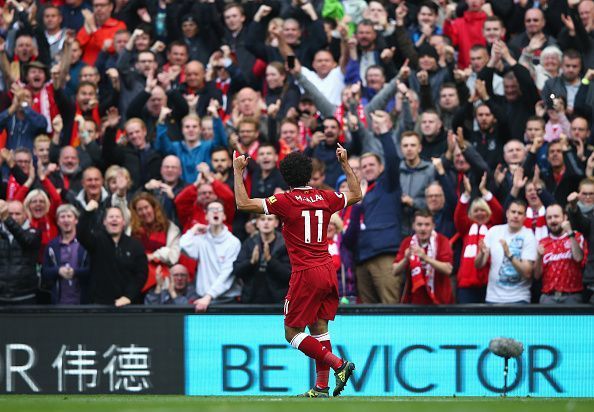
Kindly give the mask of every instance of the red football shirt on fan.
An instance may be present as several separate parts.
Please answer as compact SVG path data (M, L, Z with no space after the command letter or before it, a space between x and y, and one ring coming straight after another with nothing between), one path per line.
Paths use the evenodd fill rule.
M588 253L587 246L582 235L578 232L574 232L577 241L584 253L584 258L581 262L577 262L573 259L571 249L571 239L564 233L560 238L550 235L540 240L539 244L544 247L544 254L542 258L542 268L543 272L542 279L543 284L542 288L542 292L546 294L555 292L576 293L583 290L582 275L582 270L585 265Z
M328 250L327 230L331 215L347 206L347 196L342 193L325 190L319 190L309 187L296 188L288 192L276 195L263 199L263 207L266 214L273 214L278 216L283 224L282 230L293 271L299 271L333 262Z

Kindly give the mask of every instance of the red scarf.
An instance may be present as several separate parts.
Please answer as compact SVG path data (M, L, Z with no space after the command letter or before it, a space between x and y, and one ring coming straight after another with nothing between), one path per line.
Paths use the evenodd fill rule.
M435 270L429 263L423 263L419 257L413 254L412 253L409 259L409 264L411 276L411 295L416 293L423 288L425 289L432 302L436 304L440 303L435 295ZM435 231L433 231L429 240L429 242L425 251L428 257L435 259L437 255L437 235ZM410 243L410 247L416 246L420 246L416 233L412 238Z
M148 234L144 232L140 235L139 239L143 245L146 253L151 253L160 248L166 246L167 232L155 232ZM143 294L156 285L156 273L157 267L161 266L162 274L163 278L169 276L169 271L167 266L155 261L150 261L148 265L148 276L144 286L142 289Z
M31 109L47 118L46 119L48 125L46 131L51 134L52 129L52 121L59 113L60 115L55 99L53 84L51 82L47 82L38 93L34 93L31 89L32 95L32 102Z
M73 125L70 141L70 145L74 147L78 147L80 145L79 124L76 120L78 115L83 115L82 111L76 102L76 112L74 120ZM101 122L99 112L97 104L91 111L92 119L99 129Z
M483 240L488 231L487 225L478 225L477 223L473 223L470 228L468 233L464 239L463 253L460 262L460 268L458 272L458 287L479 287L487 284L488 276L488 265L481 269L477 269L474 264L476 255L477 255L480 241Z

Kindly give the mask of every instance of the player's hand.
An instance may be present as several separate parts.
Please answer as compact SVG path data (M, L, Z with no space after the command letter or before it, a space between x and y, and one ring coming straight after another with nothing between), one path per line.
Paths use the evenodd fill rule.
M243 155L237 156L237 152L235 150L233 153L234 160L233 161L233 167L236 172L241 172L241 174L246 167L247 167L249 159L249 156L245 155Z
M336 155L339 162L342 166L348 165L348 161L347 150L339 143L337 143Z
M195 308L195 312L205 312L210 304L213 298L209 295L207 295L195 301L194 304Z

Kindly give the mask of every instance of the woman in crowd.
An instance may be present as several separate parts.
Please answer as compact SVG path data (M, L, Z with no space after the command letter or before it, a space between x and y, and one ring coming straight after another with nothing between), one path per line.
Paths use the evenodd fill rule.
M469 177L463 176L464 192L460 197L454 213L454 221L457 231L464 238L459 270L457 276L457 303L484 303L488 278L489 266L479 269L475 268L474 261L479 249L480 245L488 230L492 226L503 223L503 210L500 204L490 191L486 189L487 179L486 173L481 180L479 188L482 197L474 199L470 204L472 190Z
M266 106L279 103L280 105L276 118L281 119L285 117L288 110L292 107L297 107L300 99L300 93L299 89L294 83L289 81L288 76L283 63L276 61L268 63L266 70L266 80L267 92L265 98Z
M177 263L180 256L180 247L179 243L180 231L177 226L167 219L160 203L150 194L142 192L136 195L131 202L131 233L132 237L139 239L144 246L149 264L149 275L142 291L145 292L156 285L156 268L162 265L169 267ZM169 272L163 267L164 274Z

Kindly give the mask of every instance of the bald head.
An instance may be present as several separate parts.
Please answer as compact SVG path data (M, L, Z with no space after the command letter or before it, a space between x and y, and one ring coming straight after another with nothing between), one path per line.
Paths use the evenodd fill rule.
M197 61L191 61L186 64L185 72L186 78L186 84L191 88L199 88L203 86L205 75L205 71L204 66L201 62Z
M251 88L247 87L240 90L237 95L237 99L238 109L241 114L245 116L254 117L260 118L257 116L258 110L259 94Z

